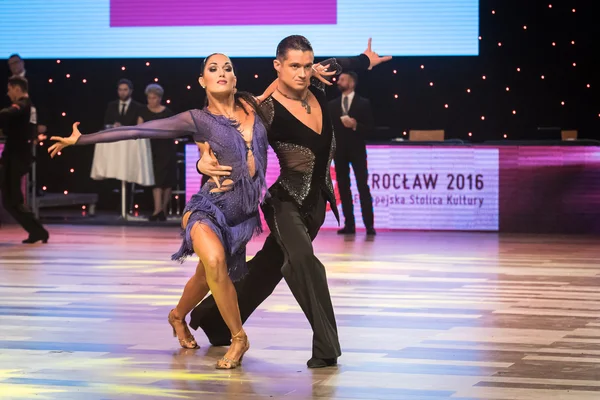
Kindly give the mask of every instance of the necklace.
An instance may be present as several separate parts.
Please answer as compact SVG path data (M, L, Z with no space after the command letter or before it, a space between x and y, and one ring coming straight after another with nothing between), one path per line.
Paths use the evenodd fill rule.
M234 115L232 116L229 114L225 112L226 113L212 112L210 106L207 106L207 109L214 115L219 115L224 116L233 121L239 122L239 121L235 116L235 112L237 108L237 106L234 106L233 113Z
M237 118L236 119L235 113L239 106L235 106L233 111L234 115L231 115L227 113L220 113L211 111L210 106L207 106L208 111L212 114L214 115L223 116L225 117L237 125L240 131L241 125L245 123L248 117L246 113L244 113L244 118L241 120Z
M252 141L247 141L244 135L243 129L242 128L242 124L246 122L248 117L244 112L244 119L241 121L234 116L230 116L229 114L225 113L216 113L211 111L210 106L206 106L209 112L214 115L218 115L226 117L236 125L236 128L245 144L246 150L249 152L253 152L254 148L253 149ZM235 106L233 112L235 112L239 107Z
M277 91L282 95L288 99L296 101L300 101L301 105L306 109L307 114L311 114L311 107L308 102L309 91L307 91L307 93L304 99L299 98L295 98L287 95L281 91L277 87Z

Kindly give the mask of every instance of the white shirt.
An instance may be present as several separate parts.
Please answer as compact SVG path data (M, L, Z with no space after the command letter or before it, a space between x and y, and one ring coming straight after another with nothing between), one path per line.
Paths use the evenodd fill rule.
M348 110L346 110L347 112L350 110L355 93L353 90L352 92L346 95L342 95L342 111L344 111L344 98L347 97L348 97Z
M30 115L30 124L38 125L37 124L37 111L34 105L31 106Z
M125 114L126 114L128 110L130 104L132 100L131 97L126 101L123 101L119 100L119 105L118 112L120 116L123 105L125 105L124 115Z

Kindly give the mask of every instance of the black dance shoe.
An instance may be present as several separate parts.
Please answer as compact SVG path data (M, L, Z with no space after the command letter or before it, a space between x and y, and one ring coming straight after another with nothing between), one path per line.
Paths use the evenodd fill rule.
M223 346L230 346L231 344L231 338L229 337L210 337L209 335L209 342L210 342L212 346L218 346L216 347Z
M354 227L350 227L346 226L345 227L337 231L338 234L343 235L353 235L356 233Z
M326 359L322 359L313 357L309 360L308 360L307 364L308 368L323 368L333 366L337 366L337 358Z
M164 212L162 211L157 214L153 215L148 218L148 220L153 222L155 221L159 221L163 222L166 221L166 216Z
M49 236L48 231L43 234L31 235L26 239L21 242L24 244L34 244L40 241L44 244L48 242Z

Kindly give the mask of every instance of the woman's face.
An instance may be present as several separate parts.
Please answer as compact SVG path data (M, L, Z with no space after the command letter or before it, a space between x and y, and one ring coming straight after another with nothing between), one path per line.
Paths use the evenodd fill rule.
M154 93L151 92L147 94L147 103L150 108L158 108L161 104L161 97Z
M214 54L208 59L204 68L203 75L200 79L200 84L206 89L207 94L220 95L232 93L237 83L237 79L234 73L233 66L229 57L222 54Z

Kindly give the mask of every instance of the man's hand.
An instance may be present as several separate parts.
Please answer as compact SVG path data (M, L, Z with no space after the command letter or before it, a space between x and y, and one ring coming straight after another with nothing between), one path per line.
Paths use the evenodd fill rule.
M393 58L390 56L382 56L384 57L379 56L376 52L372 51L371 45L372 43L372 38L369 38L368 42L368 46L367 49L362 53L364 54L369 58L370 62L369 70L382 63L390 60Z
M207 149L203 152L202 156L198 161L196 166L199 172L210 177L216 184L219 189L220 185L219 177L224 176L230 176L232 167L228 166L221 166L207 142Z
M312 65L312 77L314 77L326 85L330 86L333 84L327 80L327 77L335 76L336 72L335 70L331 71L329 71L330 64L324 65L322 65L319 63Z
M357 122L356 119L349 117L347 118L342 118L341 120L344 126L347 128L355 130L357 126Z

